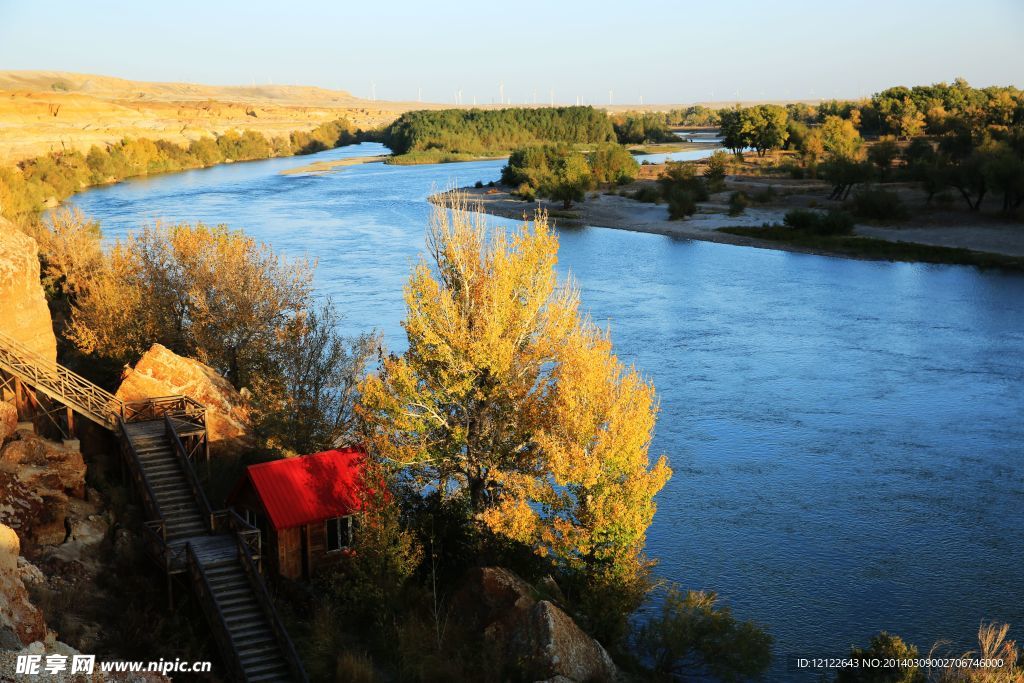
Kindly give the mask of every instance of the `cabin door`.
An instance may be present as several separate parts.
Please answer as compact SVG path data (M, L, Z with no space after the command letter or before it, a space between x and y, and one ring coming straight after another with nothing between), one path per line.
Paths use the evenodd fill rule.
M309 526L306 525L301 528L300 538L301 536L301 562L302 576L309 579L310 573L309 542Z

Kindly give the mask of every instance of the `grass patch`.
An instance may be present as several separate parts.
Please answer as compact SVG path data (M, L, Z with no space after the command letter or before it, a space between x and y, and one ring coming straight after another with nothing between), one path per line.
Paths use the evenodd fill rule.
M843 235L826 235L775 225L760 228L742 227L721 228L719 232L808 248L846 256L882 260L975 266L981 268L1001 268L1024 272L1024 258L958 248L936 246L905 242L892 242L873 238Z

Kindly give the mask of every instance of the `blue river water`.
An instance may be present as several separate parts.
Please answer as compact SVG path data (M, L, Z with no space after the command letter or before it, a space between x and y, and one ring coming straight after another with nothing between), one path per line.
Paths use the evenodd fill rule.
M617 352L654 379L662 407L652 453L668 455L675 474L660 496L647 548L660 576L690 587L716 590L741 618L760 621L776 639L772 680L796 679L785 667L786 655L837 657L884 628L927 650L941 638L967 648L983 619L1013 623L1012 635L1024 640L1024 276L962 267L858 261L715 244L601 228L561 229L560 271L576 277L591 317L610 324ZM372 163L321 174L280 175L280 171L320 160L385 153L383 146L367 143L301 158L275 159L141 179L83 192L71 202L101 221L107 239L119 238L146 222L202 221L242 228L288 255L315 258L317 292L334 297L352 332L379 328L391 349L404 349L402 287L424 244L429 194L441 188L497 179L503 161L403 167Z

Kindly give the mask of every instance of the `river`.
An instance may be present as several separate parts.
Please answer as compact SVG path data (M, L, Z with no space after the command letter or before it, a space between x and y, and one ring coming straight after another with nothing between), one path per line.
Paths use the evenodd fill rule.
M648 553L659 560L657 574L690 587L717 590L740 617L764 623L776 640L772 679L787 680L786 655L838 657L883 628L927 649L940 638L968 647L982 619L1012 622L1017 639L1024 637L1024 276L964 267L859 261L673 239L663 236L589 227L561 230L560 270L577 278L585 307L597 321L610 323L617 352L652 377L659 392L661 411L652 453L668 453L675 474L658 499L658 513L649 534ZM503 161L418 166L359 165L320 175L282 175L278 172L315 161L384 153L382 145L367 143L307 157L268 160L141 179L83 192L71 201L101 221L106 238L118 238L147 221L206 221L243 229L288 255L315 257L317 292L334 297L352 332L378 328L391 349L404 349L402 287L423 246L431 191L498 178Z

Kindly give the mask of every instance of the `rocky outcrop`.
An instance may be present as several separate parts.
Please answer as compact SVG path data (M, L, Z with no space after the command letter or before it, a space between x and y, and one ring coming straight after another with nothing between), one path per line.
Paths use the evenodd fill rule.
M2 445L7 438L15 434L18 422L18 416L16 408L13 404L0 400L0 445Z
M46 626L42 613L31 603L23 577L23 572L19 568L20 541L15 531L8 526L0 525L0 628L8 633L2 640L11 641L9 634L13 633L20 645L26 645L46 637Z
M616 680L616 667L605 649L578 626L569 615L550 601L541 599L538 591L514 573L498 566L472 569L454 597L454 608L469 629L483 633L486 639L501 650L527 680L544 680L562 683L606 682Z
M37 567L20 556L19 536L9 527L0 524L0 681L28 680L53 683L104 683L118 681L131 681L141 683L169 682L165 676L148 672L132 674L121 673L107 674L101 672L97 663L91 675L81 674L71 675L67 670L51 674L41 670L39 675L28 676L17 673L17 659L19 655L38 655L44 663L47 655L58 655L66 657L69 663L80 651L58 640L58 634L48 628L42 612L31 600L28 584L45 585L47 578Z
M0 217L0 330L21 343L50 362L56 363L56 340L52 327L51 317L40 281L40 267L36 242L29 236L16 229L11 223Z
M511 651L517 655L523 669L534 679L547 679L560 677L581 682L614 681L616 677L615 665L603 647L580 628L569 615L548 601L542 599L531 608L527 618L513 636Z
M80 451L41 438L29 430L18 429L14 439L0 448L0 522L15 529L23 541L39 544L58 544L63 542L67 535L66 523L69 517L72 499L84 496L86 467Z
M127 402L164 396L181 395L191 397L206 407L207 428L212 449L251 445L252 441L248 410L243 397L229 382L210 367L197 361L179 356L160 344L154 344L142 357L133 369L127 368L115 395Z

